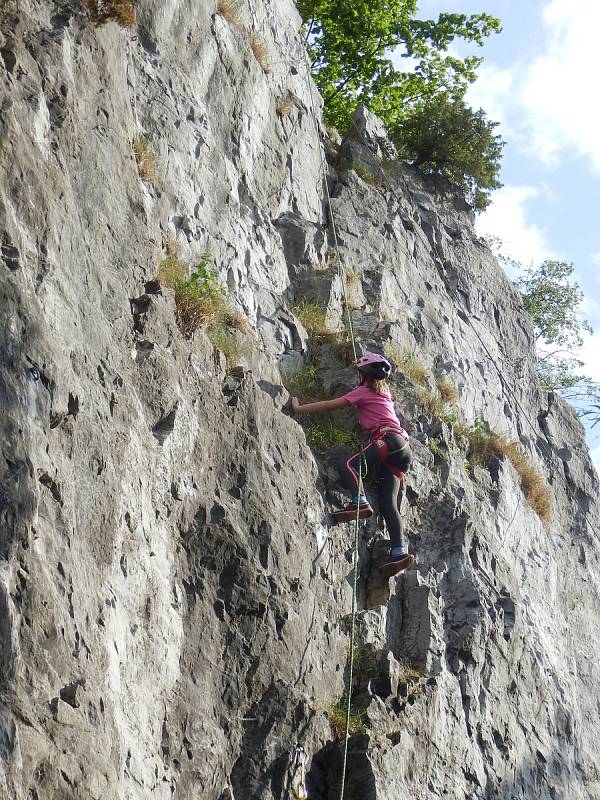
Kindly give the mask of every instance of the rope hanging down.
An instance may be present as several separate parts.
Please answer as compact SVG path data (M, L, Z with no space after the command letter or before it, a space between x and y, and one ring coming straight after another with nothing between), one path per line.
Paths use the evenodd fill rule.
M343 800L344 796L350 721L353 677L353 668L355 645L355 626L357 607L356 599L357 594L358 563L360 526L359 507L357 502L357 510L355 519L353 555L353 583L350 640L350 647L348 661L348 680L347 701L343 753L341 782L339 800ZM359 460L359 478L358 489L359 497L363 492L363 468L364 456L361 451L361 456Z
M357 608L358 559L359 553L360 528L359 505L357 501L357 509L354 528L352 604L350 635L350 645L348 659L348 683L345 728L342 761L342 770L339 800L344 800L351 707L354 656L355 650L355 628ZM349 301L347 292L346 275L343 266L334 214L327 179L327 165L323 146L317 122L314 103L313 89L307 69L305 76L311 103L311 114L319 146L321 157L321 173L326 192L328 210L336 255L338 274L342 288L347 321L347 329L351 341L354 359L358 357ZM364 457L361 453L359 464L358 496L363 494L363 467Z

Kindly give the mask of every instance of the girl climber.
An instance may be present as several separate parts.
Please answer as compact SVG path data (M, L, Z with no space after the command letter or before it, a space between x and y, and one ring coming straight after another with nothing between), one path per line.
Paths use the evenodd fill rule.
M383 355L368 352L354 363L358 371L358 384L356 388L338 398L301 405L296 397L292 397L291 406L294 413L312 413L333 411L350 405L356 407L359 424L369 436L367 444L342 465L340 471L342 485L354 496L359 485L359 460L362 460L362 477L377 477L379 481L379 495L380 509L386 524L391 544L389 555L378 567L384 577L389 577L409 566L414 559L402 550L402 526L398 505L398 495L404 476L411 462L411 455L406 431L402 427L396 415L390 392L385 382L391 371L391 365ZM358 494L357 499L345 508L332 514L337 522L369 517L373 512L365 494Z

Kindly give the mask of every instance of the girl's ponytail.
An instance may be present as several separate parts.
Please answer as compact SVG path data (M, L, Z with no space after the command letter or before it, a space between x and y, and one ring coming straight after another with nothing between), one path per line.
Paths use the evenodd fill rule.
M376 393L381 394L387 394L387 385L385 379L374 379L369 385Z
M385 379L377 379L369 378L362 373L359 373L359 378L360 384L372 389L379 394L387 394L387 385Z

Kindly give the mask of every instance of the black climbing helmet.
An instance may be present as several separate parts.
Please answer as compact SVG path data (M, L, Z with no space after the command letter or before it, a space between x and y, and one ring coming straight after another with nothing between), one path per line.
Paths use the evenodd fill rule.
M377 353L368 352L354 362L354 366L367 378L374 380L384 380L390 375L391 369L391 365L385 357Z

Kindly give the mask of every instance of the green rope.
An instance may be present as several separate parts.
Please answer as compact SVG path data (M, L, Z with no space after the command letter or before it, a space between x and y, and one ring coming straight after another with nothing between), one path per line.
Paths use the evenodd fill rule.
M350 638L350 647L348 659L349 666L347 700L343 753L341 782L339 800L343 800L344 797L350 722L353 676L353 668L355 644L355 625L357 609L357 588L360 522L359 511L359 502L356 510L353 555L353 581L352 604ZM359 461L359 474L358 493L360 498L363 491L363 463L364 457L361 452L361 457Z
M350 646L348 660L348 686L341 782L339 800L344 800L351 708L354 657L355 645L355 627L357 608L357 594L360 528L359 504L357 500L357 507L355 521L353 556L353 577ZM348 299L346 273L343 267L334 214L327 179L325 154L320 138L316 117L313 94L313 89L307 69L305 76L311 102L313 120L319 144L321 159L321 168L326 192L328 208L337 260L338 273L342 287L344 303L347 321L347 329L352 347L355 362L358 357L349 301ZM364 456L361 451L359 466L358 497L363 494L363 470Z

